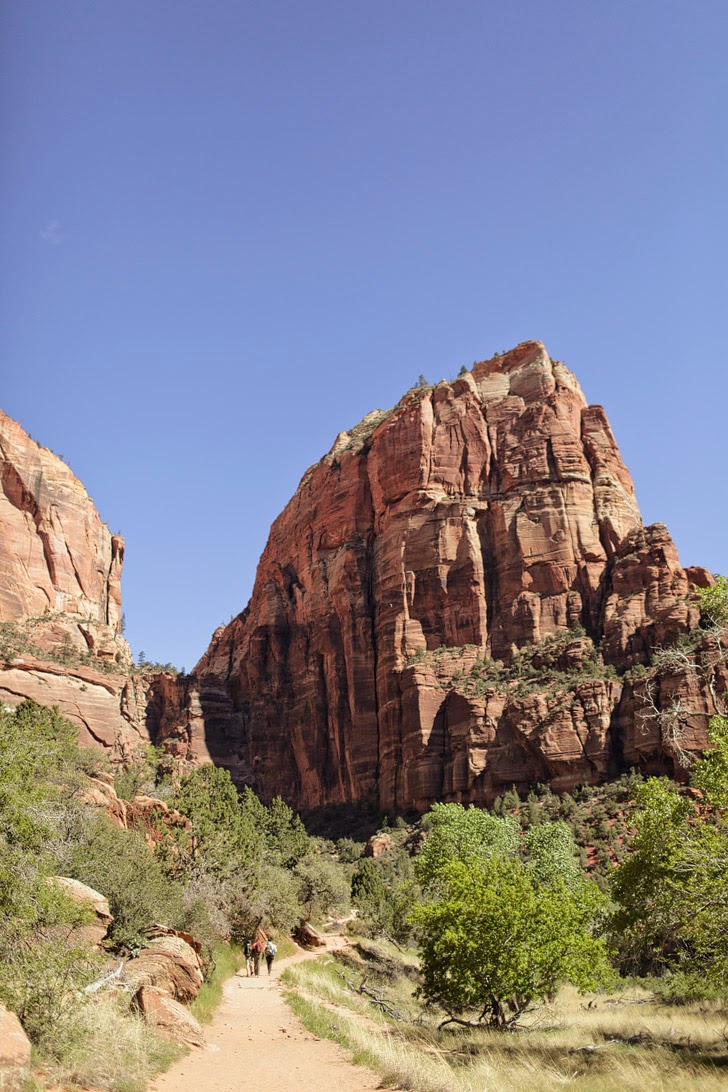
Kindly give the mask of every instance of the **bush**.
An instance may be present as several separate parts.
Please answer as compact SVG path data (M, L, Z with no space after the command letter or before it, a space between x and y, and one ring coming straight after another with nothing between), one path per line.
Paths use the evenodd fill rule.
M86 838L69 853L69 874L104 894L108 900L114 919L109 935L116 948L132 948L142 943L144 931L156 923L174 927L179 925L185 916L181 887L168 878L139 832L118 829L105 815L98 815L90 822Z

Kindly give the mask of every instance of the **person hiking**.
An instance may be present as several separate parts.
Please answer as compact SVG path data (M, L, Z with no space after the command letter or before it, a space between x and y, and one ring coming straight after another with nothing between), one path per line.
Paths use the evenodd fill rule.
M272 964L276 954L277 954L277 947L270 937L266 942L264 950L266 962L267 964L268 974L270 977Z
M244 948L246 967L246 972L248 977L252 976L254 971L254 964L252 946L252 942L249 937L244 944Z
M265 943L258 935L252 945L253 964L255 976L259 976L260 972L260 963L261 957L264 951Z

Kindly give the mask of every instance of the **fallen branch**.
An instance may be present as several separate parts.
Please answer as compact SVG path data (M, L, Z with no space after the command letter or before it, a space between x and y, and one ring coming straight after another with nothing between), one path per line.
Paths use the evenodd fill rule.
M117 969L106 974L101 978L85 987L83 992L87 994L93 993L114 981L120 978L124 965L123 959Z
M387 998L380 992L366 985L368 975L364 975L361 983L357 986L340 971L337 969L336 973L344 982L351 991L362 996L366 996L372 1004L379 1008L386 1014L392 1018L400 1021L405 1019L405 1015L396 1006L392 1001Z

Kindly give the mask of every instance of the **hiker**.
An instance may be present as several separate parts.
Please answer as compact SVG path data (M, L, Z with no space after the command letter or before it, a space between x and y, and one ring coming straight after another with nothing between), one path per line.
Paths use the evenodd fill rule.
M252 942L249 938L245 940L244 947L246 967L246 972L248 977L253 976L254 966L252 946Z
M270 977L272 964L276 954L277 954L277 947L271 938L269 938L266 943L264 949L268 972Z
M260 962L264 949L264 943L258 935L252 945L253 964L255 976L259 976L260 972Z

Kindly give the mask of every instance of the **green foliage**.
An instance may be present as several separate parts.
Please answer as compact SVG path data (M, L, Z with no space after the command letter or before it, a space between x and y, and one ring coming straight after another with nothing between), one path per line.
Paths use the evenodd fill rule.
M459 1021L464 1013L473 1014L476 1020L500 1029L511 1026L526 1009L555 991L564 979L583 989L592 989L609 977L604 941L591 931L602 910L602 898L596 887L584 879L576 892L561 882L539 884L536 870L504 852L493 852L489 858L452 859L440 871L440 898L436 903L416 906L412 916L418 928L423 975L422 996L441 1006L450 1020Z
M177 867L180 874L190 876L204 861L204 869L222 880L240 872L252 873L259 851L259 837L249 808L242 807L240 798L227 769L206 765L194 770L182 780L171 801L172 806L190 818L192 825L192 834L179 838Z
M361 857L352 878L351 885L352 900L358 911L359 926L366 935L391 937L396 943L406 943L411 937L412 929L409 917L412 906L421 896L421 891L412 874L408 857L401 857L392 862Z
M723 942L728 930L728 718L714 717L709 728L713 747L695 766L693 780L704 796L701 800L686 796L672 783L650 778L640 790L638 798L637 832L628 857L617 872L611 889L616 907L610 923L621 967L633 973L681 972L687 979L697 979L728 996L728 953Z
M262 825L269 859L274 860L285 868L292 868L312 853L312 843L300 818L280 797L275 797L268 809ZM254 795L250 790L246 790L249 797Z
M728 577L716 574L716 583L711 587L698 590L701 615L704 622L722 626L728 624Z
M143 943L144 934L155 922L178 927L181 923L183 907L181 888L165 874L160 863L150 851L142 834L138 831L118 829L104 814L92 817L82 839L72 849L68 856L67 873L103 893L108 900L114 920L109 936L114 946L130 949Z
M299 885L299 899L306 908L307 918L320 918L334 910L345 910L348 906L350 894L350 886L346 876L333 860L317 856L307 856L296 865L295 872Z
M164 750L149 744L136 752L127 756L123 765L116 773L114 779L115 791L120 798L127 801L133 799L136 795L150 794L155 791L162 778L162 770L165 757Z
M418 880L425 888L436 887L445 866L455 859L469 865L478 860L487 860L496 853L513 854L518 846L518 824L511 818L498 818L486 811L476 808L465 809L460 804L434 804L427 815L430 832L415 867Z

